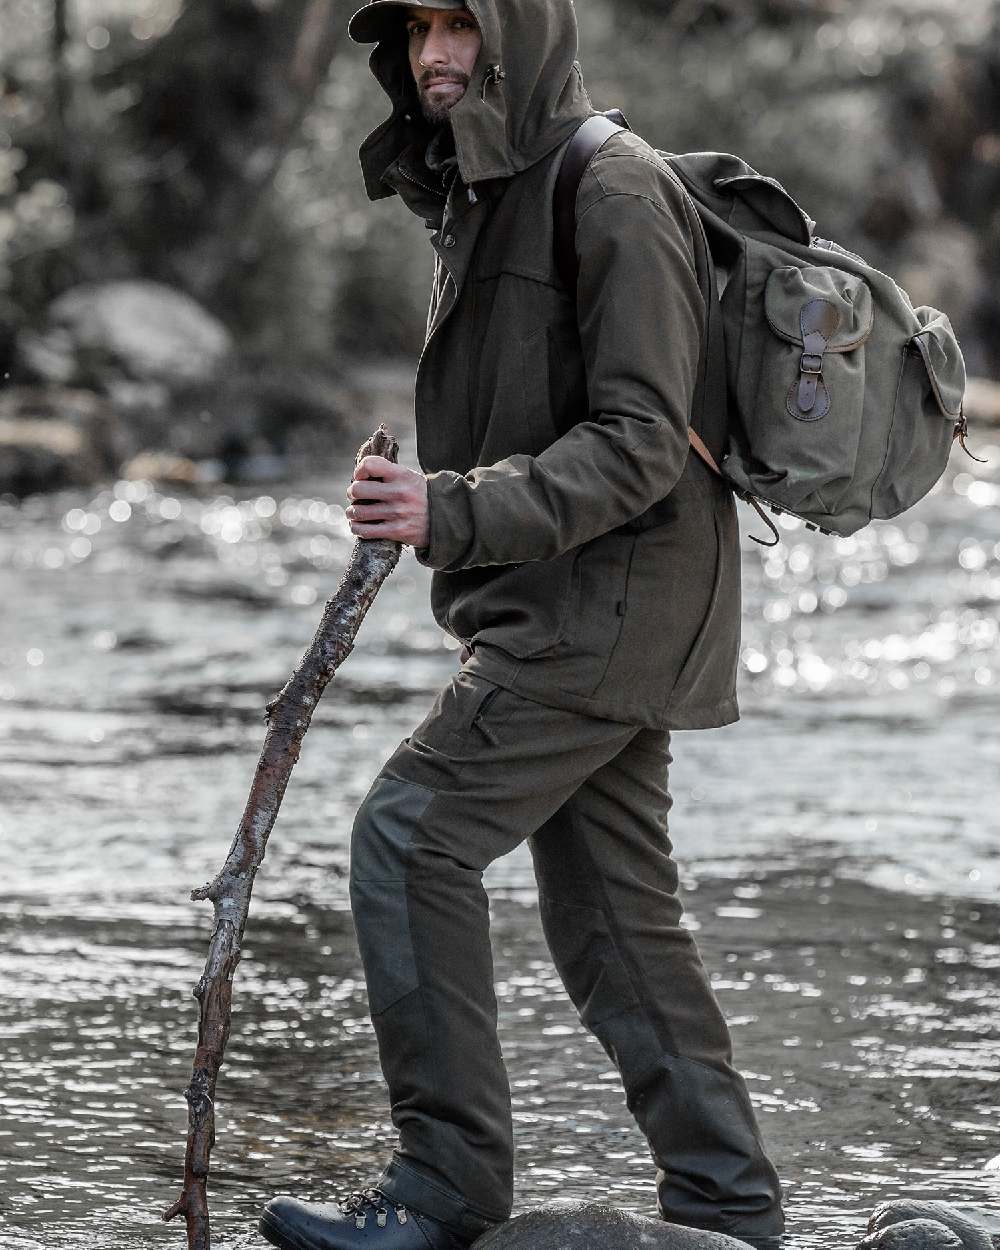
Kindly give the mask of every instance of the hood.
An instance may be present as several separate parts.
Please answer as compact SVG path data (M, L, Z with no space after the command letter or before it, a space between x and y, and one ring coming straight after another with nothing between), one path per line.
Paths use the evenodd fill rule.
M512 176L532 166L566 140L593 110L577 63L578 33L573 0L467 0L466 6L479 24L483 42L467 92L449 113L459 171L466 185ZM384 35L371 55L370 68L391 101L392 111L388 119L367 138L359 153L368 196L373 200L394 194L402 170L436 189L441 183L441 172L426 165L426 148L438 129L424 121L409 66L405 29L401 18L395 27L377 26ZM352 21L354 31L374 31L376 24L358 20L374 7L391 8L384 0L373 0Z

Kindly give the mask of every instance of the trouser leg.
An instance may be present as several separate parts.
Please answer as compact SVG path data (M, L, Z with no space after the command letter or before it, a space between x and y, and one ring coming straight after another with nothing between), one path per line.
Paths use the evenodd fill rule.
M598 1038L621 1073L629 1106L648 1140L658 1171L658 1198L664 1217L677 1223L762 1236L782 1231L779 1179L765 1153L745 1084L733 1067L729 1032L691 933L682 927L677 875L667 831L668 735L642 730L613 759L594 773L529 841L535 865L544 929L556 964L583 1021Z
M380 1185L396 1200L444 1220L470 1234L509 1214L512 1198L513 1153L509 1088L498 1045L487 900L481 881L484 868L546 822L588 776L614 756L637 731L631 727L543 707L461 672L443 693L429 716L387 763L358 814L352 844L351 899L369 993L370 1007L400 1143Z

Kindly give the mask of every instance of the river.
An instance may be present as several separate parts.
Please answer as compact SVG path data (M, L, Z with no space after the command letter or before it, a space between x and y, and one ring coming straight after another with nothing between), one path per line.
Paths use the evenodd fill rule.
M811 534L783 519L783 544L766 552L748 539L758 522L744 515L745 626L739 726L674 738L672 830L688 912L733 1030L735 1048L787 1189L791 1248L852 1247L876 1201L904 1192L980 1203L1000 1195L1000 780L1000 437L980 430L972 441L987 466L955 453L947 479L910 514L842 541ZM237 823L263 735L262 707L293 667L346 560L351 542L342 509L347 458L340 473L260 488L178 492L127 480L101 490L0 502L0 845L0 1244L6 1250L140 1250L185 1244L182 1225L157 1222L179 1189L196 1012L191 990L203 965L211 912L187 894L218 871ZM347 902L347 840L354 810L381 764L458 663L427 611L427 573L407 554L368 618L357 648L317 711L258 879L237 986L233 1034L220 1086L212 1191L217 1246L261 1245L252 1230L259 1207L277 1191L321 1199L374 1179L392 1141ZM652 1214L652 1168L603 1052L579 1027L542 944L527 855L519 851L489 871L503 1040L516 1104L519 1209L553 1194L604 1198Z

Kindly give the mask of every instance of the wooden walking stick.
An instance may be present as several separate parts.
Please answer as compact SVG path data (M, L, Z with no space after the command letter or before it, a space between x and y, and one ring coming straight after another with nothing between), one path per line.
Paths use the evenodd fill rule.
M243 816L222 870L211 883L192 892L192 900L210 900L214 906L214 924L205 970L194 991L200 1005L198 1037L191 1081L184 1093L188 1104L188 1129L183 1187L180 1197L162 1216L164 1222L185 1215L189 1250L210 1250L210 1221L207 1190L211 1151L215 1140L214 1102L216 1082L230 1033L233 978L238 964L254 879L264 857L268 839L305 734L322 693L351 650L362 622L379 590L400 559L401 544L384 540L357 540L339 588L327 604L314 639L287 684L266 708L267 731ZM361 449L357 458L377 454L395 462L399 447L383 425Z

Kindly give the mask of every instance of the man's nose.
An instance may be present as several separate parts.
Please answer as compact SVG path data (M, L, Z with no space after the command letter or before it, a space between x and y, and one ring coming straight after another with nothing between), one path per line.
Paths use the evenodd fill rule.
M421 64L428 68L447 66L450 62L449 38L446 31L433 24L426 36L420 57Z

